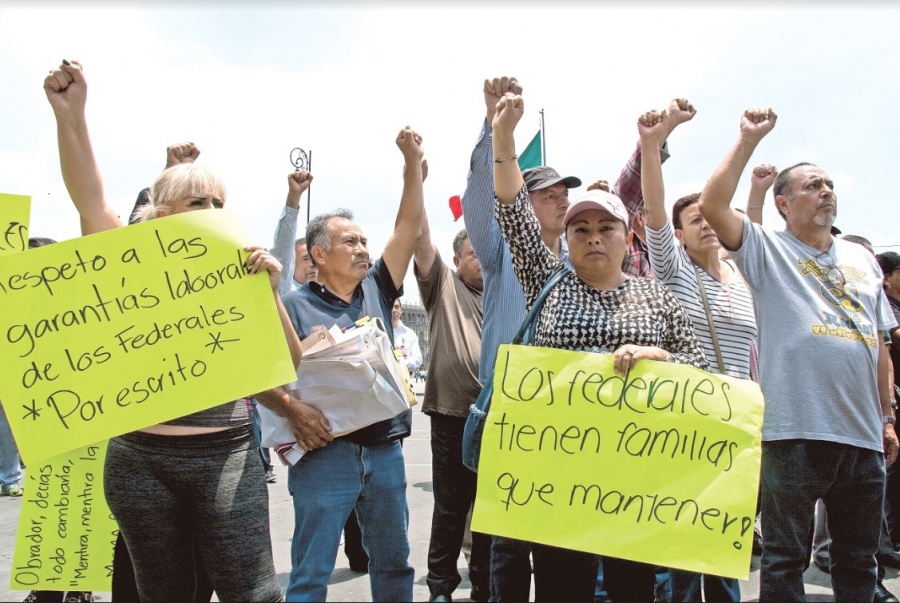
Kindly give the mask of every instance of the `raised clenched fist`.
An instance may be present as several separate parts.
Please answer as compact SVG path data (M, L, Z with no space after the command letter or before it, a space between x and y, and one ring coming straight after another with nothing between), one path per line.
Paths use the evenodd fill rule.
M408 125L399 132L396 142L408 164L414 161L418 163L422 160L424 153L422 146L422 137Z
M695 116L697 112L693 105L687 99L681 98L675 98L670 103L668 109L668 115L672 128L680 124L691 120Z
M487 79L484 82L483 92L486 108L488 123L492 123L497 104L508 92L517 95L522 95L522 88L515 77L510 77L504 76L499 78Z
M777 116L771 108L753 108L745 111L741 119L740 126L741 135L750 137L758 142L774 128L777 118Z
M195 146L193 142L186 142L182 143L178 143L168 146L166 152L166 168L185 163L193 163L199 157L200 153L199 148Z
M496 108L496 113L493 119L493 129L500 130L513 131L524 113L524 102L522 96L508 91L505 96L498 101Z
M43 86L48 100L57 116L83 115L86 100L87 86L80 62L63 60L62 64L56 69L51 71L45 78Z
M753 169L751 175L751 187L763 190L764 191L768 190L773 184L778 172L776 167L771 164L760 164Z
M639 133L642 143L647 143L660 144L668 133L668 117L665 110L658 112L652 109L639 116L637 124Z

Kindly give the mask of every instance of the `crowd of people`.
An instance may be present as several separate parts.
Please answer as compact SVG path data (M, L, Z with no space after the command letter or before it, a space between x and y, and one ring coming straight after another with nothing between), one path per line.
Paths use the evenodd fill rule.
M765 163L751 170L750 196L737 208L734 193L756 147L777 123L770 108L750 108L740 116L737 140L701 190L677 199L667 211L662 165L670 154L668 138L698 112L685 98L637 116L638 143L612 187L599 179L574 201L568 193L583 182L545 165L520 171L513 135L524 110L523 90L516 78L502 77L484 81L485 116L475 145L462 204L465 226L452 241L452 267L432 241L423 186L428 171L420 134L407 125L395 141L404 160L403 187L393 231L379 258L372 261L365 234L348 209L336 209L310 219L303 238L296 235L300 200L314 178L305 170L288 175L288 193L271 248L248 246L247 269L267 273L294 365L302 364L301 342L318 326L347 328L363 317L379 318L412 375L423 370L418 338L401 320L403 283L411 264L428 319L428 367L422 411L430 417L434 503L427 560L430 601L450 601L462 581L457 562L465 549L473 601L528 601L533 579L535 601L741 601L738 581L469 530L477 476L462 463L463 433L471 405L492 375L499 345L510 342L550 275L565 270L538 314L534 343L544 347L609 354L621 375L643 361L671 362L759 383L765 399L760 483L747 486L757 503L762 535L760 601L804 601L803 574L812 560L830 574L837 601L899 601L883 586L884 567L900 567L900 498L891 467L898 454L894 407L900 379L900 254L876 254L862 237L838 236L835 185L823 168L803 161L780 171ZM214 591L220 601L324 601L344 533L344 550L354 570L368 573L373 601L412 601L413 589L403 441L411 432L411 411L336 438L325 415L286 385L110 439L104 474L105 493L119 526L112 600L208 601ZM84 115L87 82L80 63L65 61L45 78L44 89L56 118L61 171L85 235L125 226L105 198ZM257 403L286 418L305 456L287 470L295 517L287 592L275 580L266 483L275 481L270 458L254 436L254 410ZM186 142L168 148L166 170L138 198L131 222L226 206L226 189L220 177L195 162L200 149ZM0 411L0 481L3 495L22 496L21 467L7 421ZM784 224L762 226L762 210L769 190ZM34 590L28 600L63 601L66 593Z

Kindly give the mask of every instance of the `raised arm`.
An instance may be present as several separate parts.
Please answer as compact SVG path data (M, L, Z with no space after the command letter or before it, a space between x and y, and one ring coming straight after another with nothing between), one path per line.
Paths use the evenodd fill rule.
M313 179L313 175L305 169L288 174L288 184L289 188L284 208L277 224L271 253L284 267L282 272L278 290L281 295L285 295L293 289L293 277L296 259L295 254L295 246L298 214L301 196L309 187Z
M641 151L641 186L647 214L646 225L653 230L659 230L666 224L667 220L664 199L664 186L660 156L656 151L660 145L660 141L666 134L668 130L668 117L665 110L660 113L656 111L649 111L640 116L637 124L640 137Z
M424 276L429 274L434 262L437 253L430 236L430 229L428 221L427 210L423 209L421 229L414 254L415 267L419 275ZM427 177L427 161L423 159L423 182Z
M746 209L746 213L751 222L762 225L763 216L762 216L766 193L773 184L778 172L776 166L769 164L760 164L753 169L751 173L751 182Z
M701 213L727 249L735 250L741 247L743 234L743 216L730 206L741 175L755 149L764 136L774 128L777 117L772 109L753 109L745 111L741 119L739 136L737 141L714 172L701 193L699 204Z
M629 229L633 228L637 214L644 206L644 201L641 184L641 154L642 146L639 140L634 152L625 164L611 192L620 198L629 214ZM696 110L690 102L682 98L676 98L671 101L667 110L667 118L666 127L658 142L659 148L660 162L664 163L669 157L666 142L671 133L681 124L691 120L696 114Z
M515 128L524 113L524 103L521 95L509 92L497 103L496 112L493 121L494 188L496 198L501 204L508 205L513 204L524 183L517 159L515 148L514 134Z
M82 234L87 235L122 226L122 222L105 200L102 181L93 152L85 118L85 108L87 85L81 66L77 61L65 61L44 79L44 89L57 121L57 132L61 171L66 188L80 215Z
M492 150L493 138L492 124L498 101L509 91L521 95L522 89L515 77L503 77L484 80L483 95L486 112L480 135L471 156L466 188L462 197L463 215L464 224L475 253L482 261L485 267L491 267L500 260L499 246L503 245L503 239L494 217L493 154Z
M404 184L394 230L386 244L382 257L397 288L401 287L414 252L421 228L422 217L424 212L424 197L422 177L422 162L424 153L421 144L422 138L407 125L399 134L396 142L402 153L405 161L403 176Z

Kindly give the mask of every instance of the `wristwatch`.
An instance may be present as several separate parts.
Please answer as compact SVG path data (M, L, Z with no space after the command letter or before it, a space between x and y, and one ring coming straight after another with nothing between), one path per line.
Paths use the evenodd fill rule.
M883 425L892 424L890 425L895 425L896 421L896 417L892 415L883 415L882 419Z

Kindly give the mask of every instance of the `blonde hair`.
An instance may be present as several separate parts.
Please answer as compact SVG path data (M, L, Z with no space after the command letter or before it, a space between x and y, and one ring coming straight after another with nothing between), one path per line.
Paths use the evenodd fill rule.
M210 170L203 166L192 163L183 163L168 168L163 171L150 188L149 197L149 202L141 208L136 216L135 221L140 222L159 217L159 209L171 209L177 200L200 194L206 195L212 192L224 200L226 196L226 190L222 181Z

